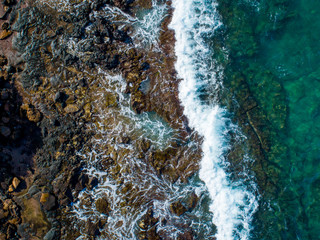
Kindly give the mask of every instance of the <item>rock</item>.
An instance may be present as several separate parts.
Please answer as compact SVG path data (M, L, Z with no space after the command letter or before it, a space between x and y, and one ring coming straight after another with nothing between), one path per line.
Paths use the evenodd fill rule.
M192 192L188 199L186 205L187 203L187 207L188 211L192 211L196 206L198 202L199 198L198 197L195 193L196 192Z
M5 66L8 62L7 58L5 56L1 55L0 56L0 66Z
M54 229L50 229L44 237L43 240L53 240L58 239L58 235L59 235L56 229L52 228Z
M97 211L103 214L109 214L110 210L110 208L109 204L107 200L103 198L99 198L95 203L95 204Z
M61 91L59 91L55 96L54 100L55 102L64 103L69 97L65 92Z
M11 184L8 189L9 194L10 193L14 192L15 189L14 188L12 185L13 184Z
M177 240L193 240L194 238L193 239L193 235L192 231L188 230L190 231L183 232L185 233L180 233L177 238Z
M11 36L13 32L10 30L2 30L0 33L0 40L3 40Z
M41 198L40 196L40 201L42 204L45 210L49 211L53 209L56 205L56 200L54 196L48 193L42 193Z
M5 137L9 137L11 135L11 131L10 128L9 128L5 126L1 126L0 129L1 136L2 135Z
M32 106L29 106L27 110L27 117L29 120L30 121L35 122L39 122L41 119L41 113Z
M10 26L11 25L7 22L5 22L1 25L1 29L4 30L9 30Z
M144 220L141 220L138 225L139 225L139 226L142 230L146 230L147 228L147 227Z
M68 113L74 113L79 111L79 107L77 105L73 104L68 104L64 109L65 112Z
M16 0L4 0L3 3L5 6L11 6L16 4Z
M33 187L32 185L28 191L28 193L31 197L32 196L40 191L39 190L37 187L38 186L33 185Z
M9 97L9 91L7 89L3 89L1 92L1 99L3 100L7 100Z
M86 227L86 231L88 235L93 236L99 235L100 232L98 228L98 224L94 223L93 223L89 220L86 225L87 225Z
M12 184L15 189L17 189L21 181L16 177L14 177L12 183Z
M89 178L89 180L87 184L88 185L86 185L89 190L93 189L94 187L98 185L98 179L96 177L93 177Z
M180 216L186 212L187 210L182 204L180 201L179 201L172 203L170 206L171 212L177 215L178 216Z
M0 220L6 218L8 216L9 212L7 211L3 211L1 208L0 210Z
M40 202L43 203L47 202L47 201L49 197L49 193L42 193L40 198Z
M107 107L116 107L118 103L117 102L117 98L114 94L110 92L106 92L105 94L106 104Z

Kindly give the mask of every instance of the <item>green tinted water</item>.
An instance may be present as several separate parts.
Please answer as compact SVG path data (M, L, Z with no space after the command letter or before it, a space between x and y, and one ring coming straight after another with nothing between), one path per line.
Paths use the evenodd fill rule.
M226 47L230 53L228 61L217 54L216 58L225 65L225 86L230 86L238 79L244 80L261 109L260 119L263 123L260 130L268 139L269 148L265 151L266 159L262 167L266 175L272 184L259 184L263 197L255 222L254 239L320 239L320 1L316 0L219 0L219 9L225 28L214 42L216 48ZM241 89L235 95L241 96Z

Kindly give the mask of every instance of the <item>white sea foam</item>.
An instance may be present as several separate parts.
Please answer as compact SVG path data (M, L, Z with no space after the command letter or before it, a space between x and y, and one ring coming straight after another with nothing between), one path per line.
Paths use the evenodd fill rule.
M212 54L206 42L215 31L222 24L217 13L215 0L174 0L173 3L174 10L173 17L170 27L175 30L176 41L175 50L177 58L176 67L179 77L183 79L179 87L179 96L184 107L184 113L188 117L190 126L194 128L204 139L202 146L203 152L203 157L201 162L200 177L205 183L212 199L210 210L213 214L213 222L217 227L217 232L216 236L218 240L241 239L245 240L250 238L250 223L253 215L258 205L255 195L251 192L240 182L231 182L227 174L224 169L226 165L223 159L223 155L228 148L226 140L226 132L228 128L226 124L229 120L225 118L225 111L215 104L205 104L200 100L198 90L210 85L213 90L218 84L215 69L219 68L217 63L212 58Z

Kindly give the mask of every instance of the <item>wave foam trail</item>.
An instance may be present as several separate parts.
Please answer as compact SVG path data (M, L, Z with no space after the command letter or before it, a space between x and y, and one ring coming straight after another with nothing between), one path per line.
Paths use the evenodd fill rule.
M172 20L170 27L175 31L176 41L175 50L177 58L176 67L179 77L183 79L179 87L179 96L184 107L184 113L188 117L190 126L194 128L199 134L203 136L203 157L201 162L200 177L206 184L212 200L210 210L213 214L213 222L217 227L217 232L216 236L218 240L239 239L249 239L250 233L250 223L253 215L258 205L255 195L241 182L230 182L228 175L224 170L226 164L223 160L223 155L229 147L226 141L226 132L229 130L227 126L228 119L224 118L225 111L219 107L213 104L204 104L200 99L199 90L210 85L212 90L218 87L218 83L215 69L219 68L218 64L212 60L212 54L207 46L206 42L218 27L222 24L217 13L215 1L205 0L184 0L186 1L174 0L173 5L174 11Z

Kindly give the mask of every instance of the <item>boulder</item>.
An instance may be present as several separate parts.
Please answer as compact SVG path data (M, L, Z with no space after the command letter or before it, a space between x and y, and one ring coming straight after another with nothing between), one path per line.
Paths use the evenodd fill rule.
M108 202L105 198L98 198L100 199L96 200L95 204L97 211L103 214L109 214L110 210L111 210Z

